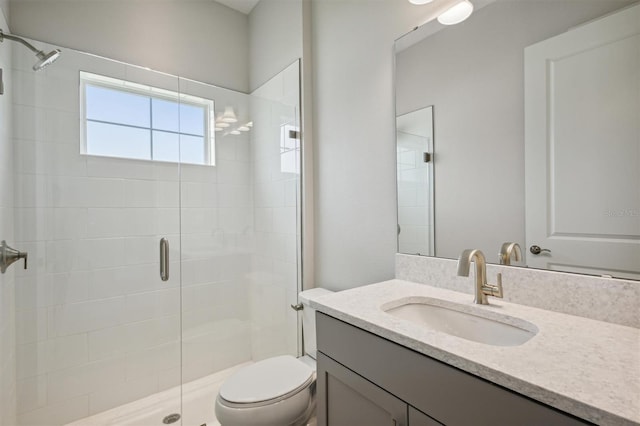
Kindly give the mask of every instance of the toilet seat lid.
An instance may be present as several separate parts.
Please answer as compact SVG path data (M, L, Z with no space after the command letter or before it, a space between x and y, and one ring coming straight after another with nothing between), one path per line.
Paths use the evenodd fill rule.
M301 387L312 377L313 371L309 366L289 355L284 355L263 360L242 369L237 372L224 382L220 389L220 396L227 401L235 403L254 403L266 401L283 396Z

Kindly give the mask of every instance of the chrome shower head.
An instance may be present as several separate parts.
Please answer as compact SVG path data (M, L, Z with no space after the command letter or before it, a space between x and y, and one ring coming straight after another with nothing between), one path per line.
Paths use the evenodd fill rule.
M39 60L32 68L34 71L38 71L53 63L53 62L57 60L61 53L60 49L56 49L46 54L42 51L39 51L36 55Z
M19 37L13 35L5 34L0 28L0 42L2 42L5 38L11 40L18 42L22 44L34 52L39 60L32 68L34 71L38 71L51 64L60 56L61 52L58 48L48 53L44 53L44 52L37 49L27 41Z

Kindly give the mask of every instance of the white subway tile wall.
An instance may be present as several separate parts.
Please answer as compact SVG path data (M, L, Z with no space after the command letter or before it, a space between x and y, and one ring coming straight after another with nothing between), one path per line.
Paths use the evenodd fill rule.
M5 240L13 247L18 248L14 236L14 205L12 123L12 98L14 81L12 66L12 43L4 43L0 52L0 67L5 90L3 95L0 95L0 240ZM0 274L0 426L10 426L16 424L16 402L17 398L16 377L15 304L15 268L22 268L21 262L11 266L4 274ZM2 10L0 10L0 27L7 28Z
M29 270L16 273L15 322L2 318L0 329L3 345L16 336L15 356L3 354L2 374L16 371L17 385L2 379L3 400L17 397L18 424L61 425L245 362L281 353L297 354L297 317L288 307L297 300L299 228L297 210L299 174L280 172L281 126L297 122L298 76L297 63L267 84L277 96L250 102L249 96L192 81L160 76L153 72L66 50L56 64L37 74L30 71L31 62L20 49L13 56L14 86L18 87L13 102L14 145L2 142L2 152L15 150L15 197L4 197L15 205L15 245L29 252ZM79 70L110 75L216 100L216 111L232 104L238 117L254 121L253 131L236 136L216 133L216 167L96 157L80 155ZM160 237L168 237L171 246L170 281L159 279L158 244ZM5 275L0 282L4 316L12 312L13 284ZM1 201L0 226L9 223L14 206Z

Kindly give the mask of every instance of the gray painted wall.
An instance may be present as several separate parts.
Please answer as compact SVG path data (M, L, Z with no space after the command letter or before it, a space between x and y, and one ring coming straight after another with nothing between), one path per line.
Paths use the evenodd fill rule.
M51 1L42 0L11 0L11 28L15 33L26 37L80 50L141 66L244 92L249 90L248 16L209 0L159 0L155 1L139 0L116 1L100 0L91 1L79 0Z
M250 91L254 90L291 64L294 60L302 57L302 45L303 41L302 30L303 26L302 19L302 0L270 0L259 2L249 15L249 53L250 63L249 82Z
M524 47L566 31L572 27L622 7L630 2L619 1L559 2L538 1L516 2L507 0L491 4L478 11L466 22L444 29L401 52L397 57L398 81L398 113L402 114L428 105L434 105L436 166L435 188L436 224L436 253L438 257L456 258L463 249L472 247L481 248L490 262L497 263L499 246L505 241L525 242L524 227L525 210L524 195Z
M404 0L335 0L312 2L312 28L314 75L313 87L315 166L315 285L338 290L394 278L394 255L396 251L395 126L393 79L394 39L426 21L445 2L439 1L423 6L415 6Z

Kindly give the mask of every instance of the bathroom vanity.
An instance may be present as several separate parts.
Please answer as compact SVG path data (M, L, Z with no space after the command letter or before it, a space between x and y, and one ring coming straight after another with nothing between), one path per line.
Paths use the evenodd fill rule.
M408 425L413 426L442 425L640 425L640 333L637 329L491 299L492 306L472 306L470 295L398 279L337 293L320 299L314 304L317 310L318 372L318 424L331 426L352 425ZM523 343L489 344L476 342L427 328L416 322L389 314L391 308L403 304L448 304L467 314L490 317L520 327L533 324L533 336Z

